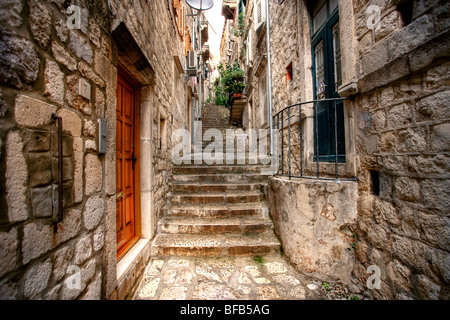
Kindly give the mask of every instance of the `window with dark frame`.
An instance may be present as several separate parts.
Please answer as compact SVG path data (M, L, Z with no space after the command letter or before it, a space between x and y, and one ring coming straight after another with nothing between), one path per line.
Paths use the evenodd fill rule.
M341 57L338 0L317 0L308 2L311 15L311 36L313 75L314 99L317 100L339 98L338 89L342 82ZM345 162L345 137L343 103L342 101L325 101L317 103L315 111L317 120L314 124L317 128L318 135L314 137L314 160L324 162L334 162L337 154L338 162ZM335 126L337 126L337 137L335 137ZM336 150L336 138L337 140L337 153Z

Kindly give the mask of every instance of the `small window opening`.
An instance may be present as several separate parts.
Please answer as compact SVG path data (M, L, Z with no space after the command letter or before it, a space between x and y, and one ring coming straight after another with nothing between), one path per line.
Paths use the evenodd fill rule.
M288 85L293 78L293 74L292 61L286 68L286 72L285 76L286 80L286 85Z
M166 150L167 148L167 132L166 123L166 119L162 118L160 118L159 128L160 136L160 149L162 150Z
M375 170L369 170L370 174L372 183L372 194L378 196L380 195L380 179L379 172Z
M403 24L404 27L412 22L413 5L413 1L412 0L408 0L406 1L402 1L398 4L397 5L397 10L399 13L401 17Z

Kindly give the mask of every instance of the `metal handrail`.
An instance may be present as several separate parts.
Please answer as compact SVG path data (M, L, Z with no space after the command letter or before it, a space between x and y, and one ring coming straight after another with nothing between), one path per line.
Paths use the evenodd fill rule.
M290 108L297 106L313 103L319 102L336 101L352 100L349 98L341 97L343 98L330 98L317 100L313 100L305 102L303 102L291 105L288 106L278 112L273 116L274 118L279 114Z
M279 132L281 131L281 148L281 162L281 170L279 166L275 175L284 176L291 178L299 178L325 180L346 181L356 181L356 178L339 178L338 165L338 141L337 108L336 104L341 101L350 100L350 98L327 98L329 99L313 100L290 105L277 112L273 117L273 127ZM318 127L317 104L327 102L333 103L334 109L334 146L335 152L334 156L335 174L335 178L326 177L320 176L319 135ZM308 104L313 104L314 116L314 131L316 167L316 177L310 176L304 174L303 147L302 109L302 106ZM299 121L299 129L300 165L300 175L292 173L291 166L292 159L291 148L291 120L292 114L291 109L296 107L298 107ZM288 132L288 144L287 148L288 164L288 172L285 174L284 162L285 158L284 137L284 132L285 128L284 117L286 111L288 118L287 128ZM281 118L281 130L280 128L280 116Z

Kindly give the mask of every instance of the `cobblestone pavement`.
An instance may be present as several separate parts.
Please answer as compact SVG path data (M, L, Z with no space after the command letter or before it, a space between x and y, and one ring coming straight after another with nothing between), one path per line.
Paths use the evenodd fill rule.
M134 296L134 300L250 300L264 300L339 299L355 298L357 296L348 294L347 289L339 284L331 285L307 277L298 273L279 255L274 254L270 255L252 257L248 256L211 258L187 257L157 257L150 260L139 286Z

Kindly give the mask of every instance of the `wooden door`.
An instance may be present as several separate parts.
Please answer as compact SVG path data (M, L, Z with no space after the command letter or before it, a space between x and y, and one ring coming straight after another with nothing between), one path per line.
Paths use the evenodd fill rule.
M136 91L131 83L126 78L125 74L119 73L116 93L117 97L116 116L116 217L117 239L117 255L119 260L127 250L138 240L139 236L136 230L137 222L136 198L138 195L136 191L137 147L136 142L136 126L139 122L136 121L135 107L136 101Z

